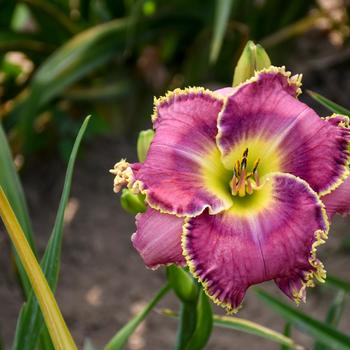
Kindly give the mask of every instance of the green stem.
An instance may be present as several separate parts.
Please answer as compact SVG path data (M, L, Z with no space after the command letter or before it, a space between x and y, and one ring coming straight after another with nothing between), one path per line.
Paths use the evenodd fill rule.
M195 330L196 324L196 313L197 315L196 303L182 302L181 305L179 323L177 334L177 340L175 350L182 350L186 349L187 345L193 334Z
M170 284L168 283L162 288L145 308L134 318L117 332L114 336L108 343L103 350L119 350L123 348L127 341L129 337L136 329L139 325L145 318L148 314L157 304L165 295L170 289Z
M63 318L53 294L46 280L38 262L35 257L31 249L22 229L4 192L0 185L0 214L11 240L27 274L39 304L54 346L56 350L78 350Z

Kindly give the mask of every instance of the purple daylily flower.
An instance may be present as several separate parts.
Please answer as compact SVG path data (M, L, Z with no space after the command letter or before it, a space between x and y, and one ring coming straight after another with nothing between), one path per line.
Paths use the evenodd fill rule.
M337 212L349 212L350 187L349 174L349 134L347 117L336 115L322 119L310 108L296 99L300 92L301 76L292 76L282 68L271 67L255 74L253 78L236 88L226 88L214 92L201 88L178 89L157 100L153 117L155 135L144 163L129 164L123 160L114 167L116 191L126 184L133 192L145 194L148 210L136 217L137 230L132 237L133 244L149 268L173 263L189 267L190 271L202 284L207 294L217 303L234 312L239 308L247 289L252 285L271 280L290 298L298 303L305 298L305 288L314 285L314 278L323 281L326 275L323 265L316 256L316 248L326 240L329 226L324 201L330 218Z

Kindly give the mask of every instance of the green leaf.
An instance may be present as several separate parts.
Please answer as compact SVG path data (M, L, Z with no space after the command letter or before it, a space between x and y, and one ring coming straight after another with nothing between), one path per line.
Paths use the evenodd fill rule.
M132 334L149 313L157 304L170 289L170 285L166 284L156 295L143 310L116 333L116 334L108 343L103 350L118 350L123 349L123 347L126 343L131 334Z
M334 113L341 114L345 115L350 116L350 110L346 109L346 108L341 106L321 95L315 92L308 90L307 91L308 93L311 97L322 105L324 106Z
M171 265L167 267L167 277L174 291L178 297L182 302L196 302L198 294L198 289L197 282L193 279L191 275L181 268L175 265Z
M301 330L311 335L316 339L327 345L328 347L332 346L336 346L340 349L344 349L345 350L350 349L350 337L347 335L337 330L333 327L314 319L307 315L271 296L267 293L261 290L257 290L258 296L269 306L287 320L300 327Z
M90 117L87 117L83 123L80 129L73 147L68 165L62 194L53 230L42 260L41 265L43 271L51 289L55 292L59 274L61 250L63 231L64 212L68 201L70 191L73 172L76 158L80 144L88 124ZM30 350L35 349L43 323L43 319L36 299L32 293L27 303L22 308L17 325L13 349L24 350Z
M25 142L25 147L30 150L31 148L31 141L34 135L33 122L41 110L53 99L63 92L64 89L88 74L94 69L102 65L108 60L114 56L117 52L122 53L125 46L125 39L127 27L127 19L118 19L91 28L80 33L75 36L56 51L42 64L33 77L28 96L16 105L9 116L12 120L19 122L19 130Z
M219 55L225 34L230 15L232 5L234 0L216 0L216 7L214 23L212 42L211 43L210 60L213 64L216 61Z
M24 194L12 157L5 133L0 122L0 162L1 166L0 177L0 185L3 189L14 211L25 234L28 242L35 255L37 253L34 245L33 234L29 216ZM16 253L16 263L26 298L30 295L31 287L26 274L20 261Z
M291 324L290 322L286 322L284 329L284 330L283 334L287 337L290 338L291 332ZM282 345L281 346L281 350L289 350L291 349L289 345L285 344L284 344Z
M194 333L196 328L197 316L197 306L195 302L181 302L179 320L176 341L175 350L183 350L187 349L187 345Z
M54 45L43 42L39 39L35 35L26 33L19 33L7 30L8 31L2 30L0 33L0 52L15 51L20 51L25 53L31 56L32 53L37 53L46 54L51 53L54 49Z
M213 316L211 306L208 298L202 289L200 293L197 304L196 311L197 316L196 319L196 326L192 336L185 349L188 350L200 350L204 348L208 341L210 337L212 331L213 321Z
M258 336L272 341L278 344L286 345L292 349L304 349L299 345L295 344L295 342L287 336L283 334L249 320L244 319L236 317L226 316L213 315L213 321L214 326L226 328L244 332L250 334ZM179 315L175 312L168 309L164 309L160 311L163 315L175 318L179 318Z
M345 295L344 291L339 291L335 296L331 304L326 316L325 323L326 323L335 327L337 327L339 323L344 310L345 304ZM321 342L316 342L314 349L315 350L327 350L330 348L325 344Z
M326 282L326 286L330 286L344 291L345 293L350 294L350 282L331 275L327 275Z
M57 35L57 33L52 33L53 30L60 31L66 31L70 34L74 34L78 32L79 28L76 23L71 20L69 16L65 13L53 2L42 0L22 0L32 11L35 18L39 23L42 27L41 30L45 29L51 35Z
M302 349L302 347L294 343L294 341L288 337L278 332L249 320L242 319L237 317L224 316L220 316L214 315L214 325L217 326L228 328L244 332L250 334L258 336L272 341L276 343L284 345L292 349Z

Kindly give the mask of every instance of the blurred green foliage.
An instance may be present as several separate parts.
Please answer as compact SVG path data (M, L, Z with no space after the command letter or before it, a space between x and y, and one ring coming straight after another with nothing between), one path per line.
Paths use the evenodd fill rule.
M171 1L151 0L51 0L0 0L0 115L15 153L22 152L26 154L40 150L50 151L57 146L63 156L67 159L83 115L93 114L89 133L93 134L116 130L127 137L148 124L153 96L162 94L165 90L191 85L200 85L210 82L212 86L230 85L236 60L248 39L259 41L272 35L308 16L314 5L314 1L295 0L290 2L275 0L256 1L252 0L175 0ZM276 50L274 62L279 63L277 56L284 54L284 50Z

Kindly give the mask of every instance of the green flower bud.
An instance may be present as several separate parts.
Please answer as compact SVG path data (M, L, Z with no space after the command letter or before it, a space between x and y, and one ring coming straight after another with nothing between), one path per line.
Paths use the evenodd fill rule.
M175 265L171 265L167 267L167 277L174 291L180 300L184 302L192 302L196 300L198 295L198 285L191 275L183 269Z
M252 77L256 71L262 70L263 68L267 68L272 65L269 57L263 47L259 45L255 45L252 41L248 41L236 66L234 74L233 86L236 86L242 83Z
M124 188L121 195L121 205L123 209L129 213L134 214L135 214L146 211L146 207L144 199L144 196L139 194L134 194L128 189Z
M154 136L154 131L151 129L147 129L149 130L144 130L139 133L139 136L137 142L137 153L139 161L142 162L146 159L147 153Z

